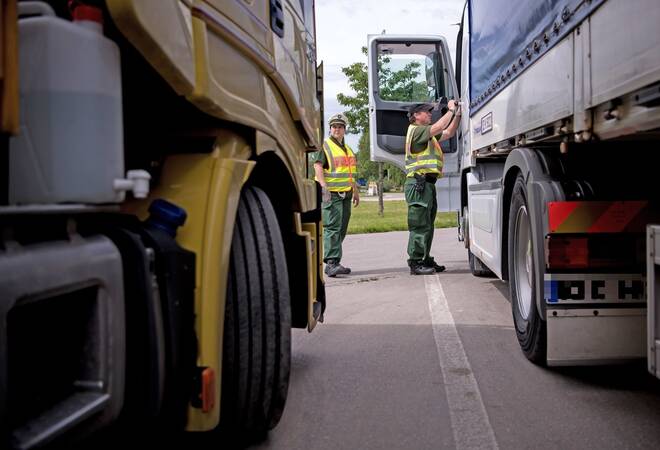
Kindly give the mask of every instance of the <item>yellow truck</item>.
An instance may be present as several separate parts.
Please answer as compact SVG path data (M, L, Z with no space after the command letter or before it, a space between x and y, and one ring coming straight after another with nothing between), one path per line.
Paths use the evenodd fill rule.
M313 0L75 0L26 1L0 0L0 434L0 447L23 449L72 442L115 426L118 430L139 426L141 432L199 431L213 442L226 438L259 439L278 423L285 404L290 376L291 327L313 329L323 316L325 293L322 272L320 190L307 171L307 153L317 150L322 138L322 66L317 67Z

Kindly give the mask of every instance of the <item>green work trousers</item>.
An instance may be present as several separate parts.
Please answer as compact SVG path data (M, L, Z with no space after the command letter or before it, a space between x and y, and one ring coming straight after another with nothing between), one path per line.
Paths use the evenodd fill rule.
M434 184L429 182L425 182L423 192L417 192L415 189L415 178L407 178L404 185L405 198L408 205L408 225L409 233L408 248L409 262L422 262L430 260L430 253L434 232L434 225L437 209L436 189Z
M323 259L326 263L331 260L339 263L342 256L342 243L345 238L351 213L352 191L347 191L343 199L338 192L331 192L331 201L322 203L322 217L324 230L323 235L323 244L324 252Z

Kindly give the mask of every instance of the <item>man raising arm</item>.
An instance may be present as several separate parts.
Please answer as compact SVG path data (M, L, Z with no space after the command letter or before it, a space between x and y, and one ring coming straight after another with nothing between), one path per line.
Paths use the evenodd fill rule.
M444 157L438 141L447 140L454 136L460 120L460 106L452 99L448 104L448 112L435 122L431 124L431 110L435 107L430 104L418 104L411 107L408 114L410 124L407 131L405 145L406 180L404 184L404 191L408 209L408 226L409 230L408 253L408 263L411 275L426 275L444 271L445 267L436 263L430 252L433 239L435 217L437 212L436 183L437 179L442 176L443 161Z

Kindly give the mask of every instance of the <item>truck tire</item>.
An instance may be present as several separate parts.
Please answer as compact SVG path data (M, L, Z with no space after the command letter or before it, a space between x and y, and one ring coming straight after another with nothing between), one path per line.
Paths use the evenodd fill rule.
M477 277L490 277L495 275L488 267L484 265L482 261L471 252L470 247L469 225L469 221L468 217L469 211L467 207L463 207L463 234L468 254L468 261L471 274Z
M220 430L241 443L255 442L265 438L269 429L273 428L279 421L283 411L287 395L290 369L291 345L291 318L288 276L283 242L276 215L269 199L263 191L254 187L246 187L242 192L235 223L227 284L227 294L224 327L221 417Z
M477 277L491 277L495 274L477 257L471 252L468 247L468 257L469 267L472 274Z
M527 358L534 363L543 365L546 361L546 330L545 323L541 318L536 305L536 283L540 282L535 277L533 252L535 247L532 241L531 224L524 180L520 174L514 184L509 215L508 238L509 284L513 318L517 336L521 349Z

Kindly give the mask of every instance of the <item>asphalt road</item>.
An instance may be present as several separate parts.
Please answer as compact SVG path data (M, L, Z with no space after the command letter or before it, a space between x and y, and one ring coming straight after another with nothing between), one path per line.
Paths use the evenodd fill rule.
M353 449L532 448L583 449L660 448L660 382L646 373L645 365L560 369L539 368L526 360L519 349L512 323L507 284L492 278L474 278L469 271L464 247L456 240L456 229L436 230L433 255L448 268L447 272L434 276L410 276L405 262L406 232L348 236L344 245L345 253L342 263L354 269L352 275L327 281L328 307L324 322L311 335L302 329L293 331L292 375L287 405L281 423L257 449Z

